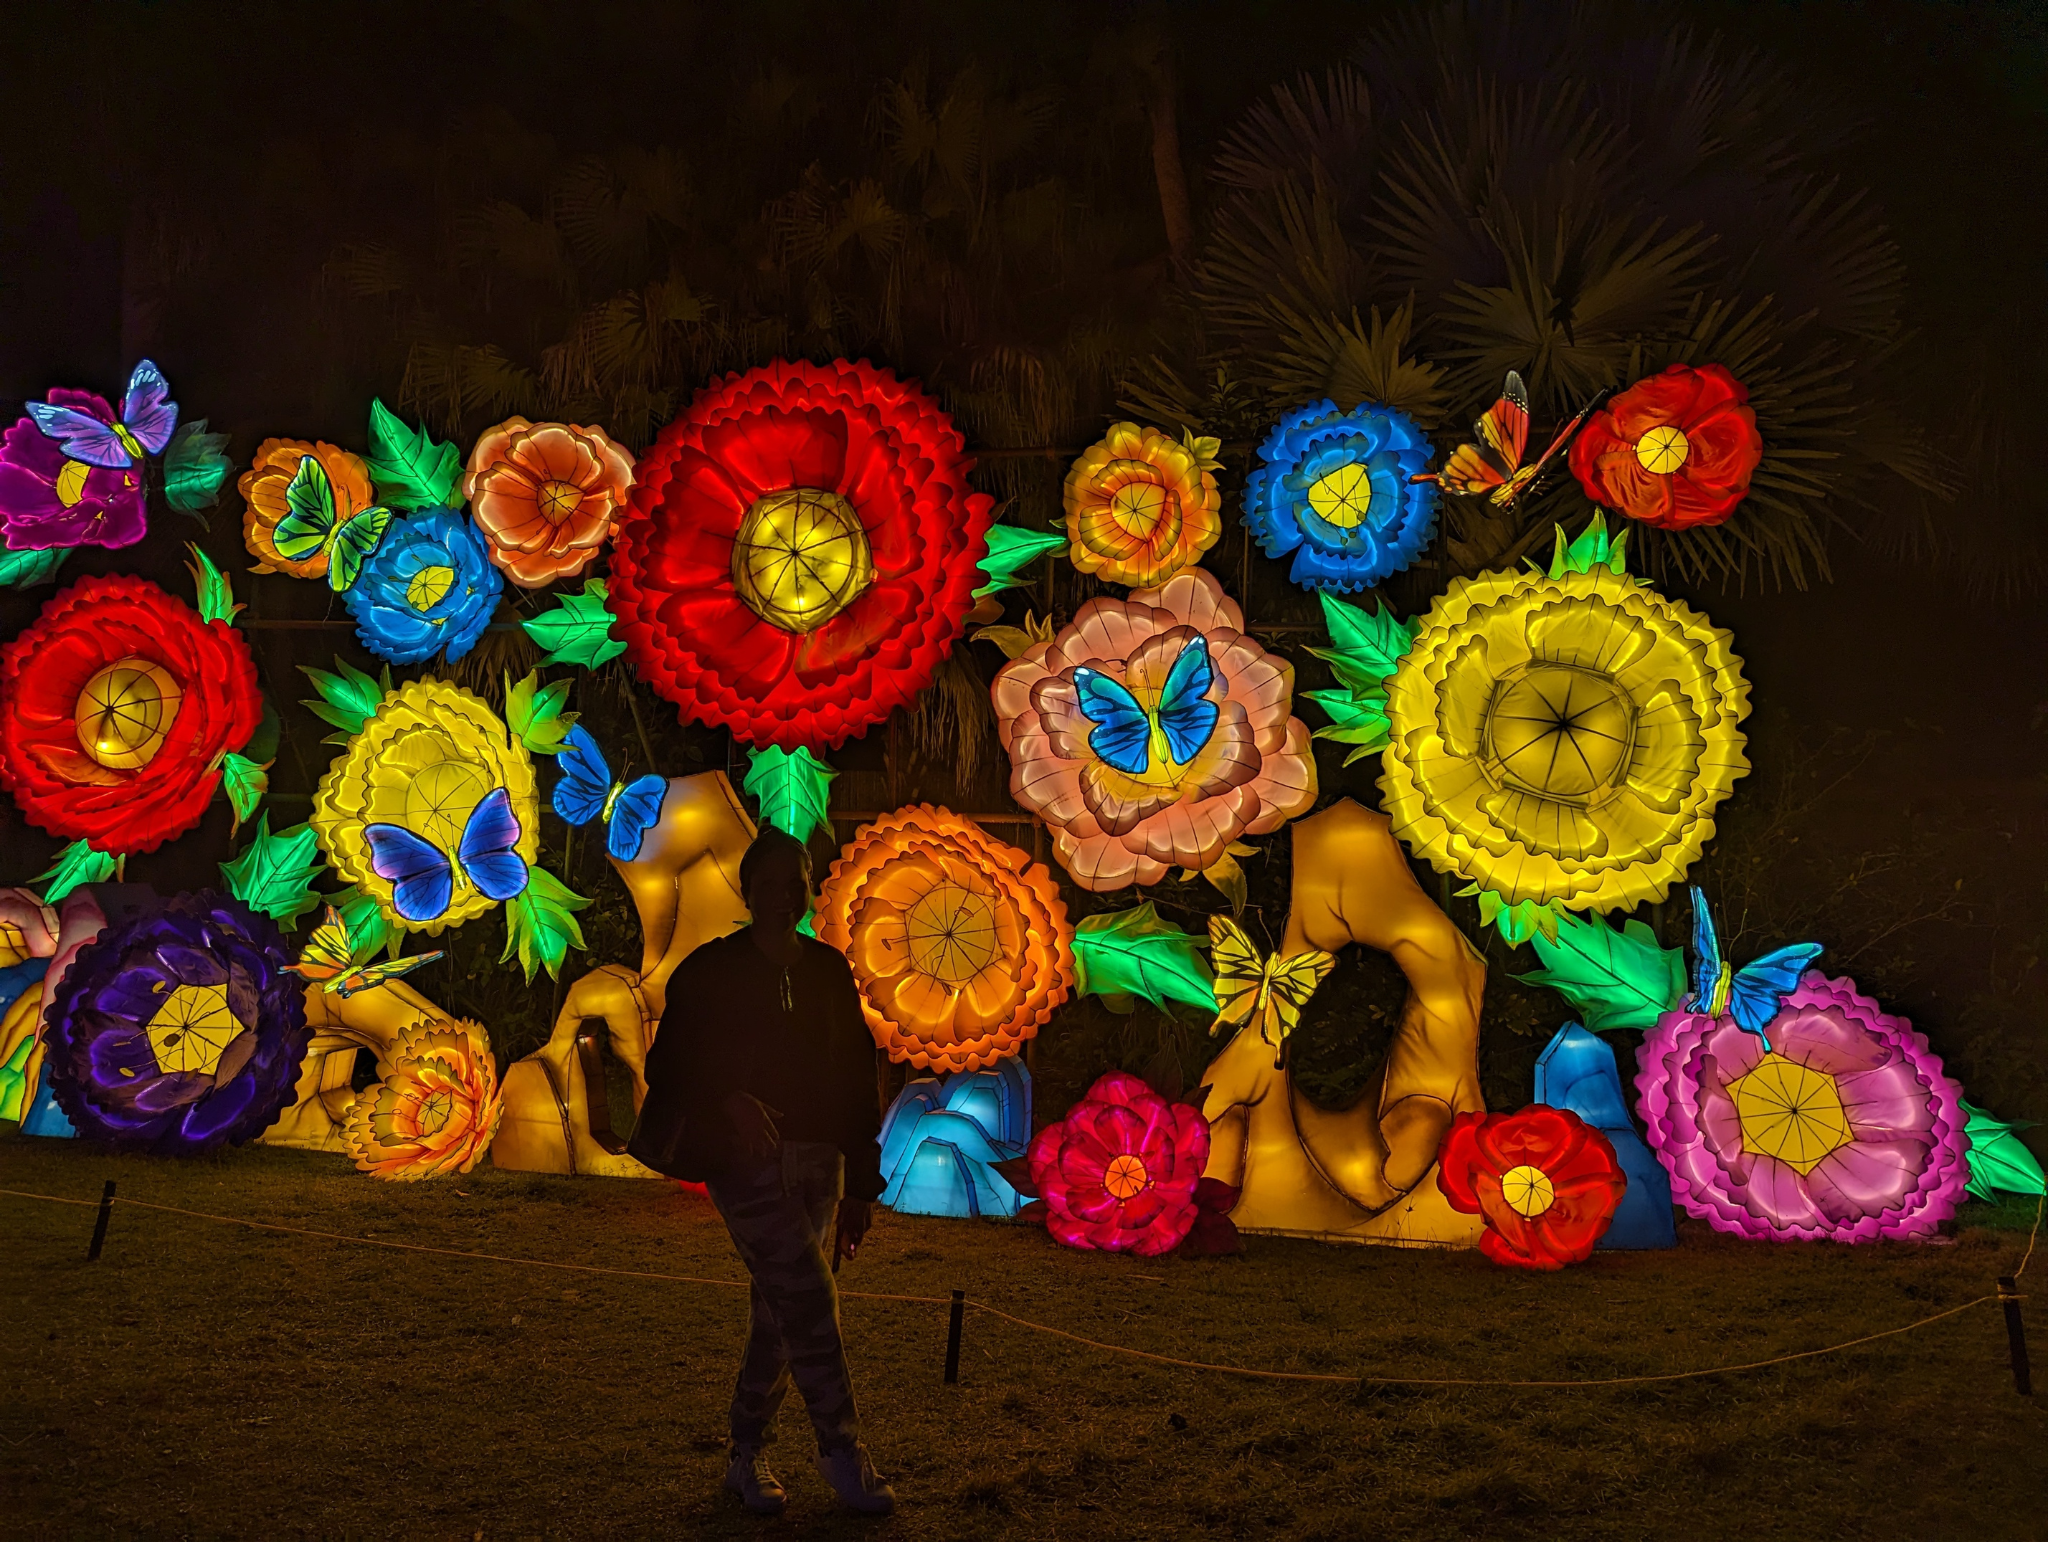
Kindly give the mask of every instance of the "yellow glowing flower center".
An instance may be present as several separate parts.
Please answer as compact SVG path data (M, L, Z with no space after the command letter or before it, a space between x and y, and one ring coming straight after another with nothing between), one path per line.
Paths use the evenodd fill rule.
M987 896L950 882L934 888L911 906L905 915L906 937L913 969L955 989L974 979L996 960L999 944L995 907Z
M875 572L866 533L852 507L835 493L813 489L794 489L762 497L747 511L734 542L732 576L740 597L761 619L787 632L808 633L827 623L873 583Z
M1126 1153L1114 1157L1105 1169L1104 1186L1108 1193L1117 1201L1128 1201L1144 1191L1152 1182L1142 1160L1137 1155Z
M1556 1197L1552 1181L1544 1170L1534 1165L1517 1165L1502 1176L1502 1196L1506 1203L1520 1215L1532 1219L1543 1214L1553 1206Z
M413 833L439 846L445 852L454 852L458 847L467 818L494 786L482 767L464 760L441 760L425 766L405 783L402 818L398 822Z
M1748 1074L1728 1084L1741 1127L1744 1148L1751 1153L1776 1158L1804 1175L1835 1150L1853 1140L1834 1076L1773 1053L1767 1054Z
M452 1118L454 1110L454 1095L446 1090L439 1090L420 1100L415 1116L416 1131L419 1135L428 1136L440 1133Z
M456 573L452 567L436 565L422 568L411 579L407 588L407 601L417 612L426 613L442 602L454 584Z
M180 985L171 991L146 1026L146 1033L161 1072L214 1073L228 1045L244 1031L244 1026L229 1010L226 985Z
M1503 781L1550 800L1583 804L1618 781L1626 770L1634 735L1635 707L1608 676L1574 666L1538 661L1503 680L1495 693L1485 721L1489 751Z
M560 525L571 517L584 499L584 491L573 483L550 479L539 486L536 502L541 516L552 524Z
M1177 502L1165 487L1154 481L1138 480L1124 483L1112 493L1108 505L1110 516L1119 531L1142 546L1151 547L1177 538L1179 509Z
M1373 495L1369 470L1364 464L1354 462L1336 468L1313 484L1308 491L1308 500L1312 510L1327 523L1338 528L1348 530L1362 526L1369 516Z
M67 459L56 480L55 491L61 503L67 508L74 507L81 501L91 469L90 465L84 462Z
M1649 429L1636 444L1635 453L1642 467L1653 474L1668 475L1675 473L1684 465L1689 455L1689 442L1684 432L1677 425L1662 425Z
M74 712L78 741L88 756L104 768L132 771L148 764L160 750L181 706L182 688L163 666L146 659L130 656L102 668L89 679L77 699Z

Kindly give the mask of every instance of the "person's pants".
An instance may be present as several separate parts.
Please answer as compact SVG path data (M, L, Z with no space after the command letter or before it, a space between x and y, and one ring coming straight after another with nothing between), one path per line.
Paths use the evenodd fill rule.
M750 1330L730 1411L731 1438L735 1446L756 1448L772 1438L771 1425L793 1379L810 1413L821 1452L848 1450L859 1440L858 1419L842 1344L831 1255L836 1236L836 1210L843 1191L843 1157L836 1147L820 1143L784 1142L776 1159L759 1166L735 1168L709 1181L708 1189L752 1278Z

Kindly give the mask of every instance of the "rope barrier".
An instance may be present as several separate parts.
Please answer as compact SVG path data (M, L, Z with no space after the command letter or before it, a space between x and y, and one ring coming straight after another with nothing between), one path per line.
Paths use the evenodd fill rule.
M1917 1330L1988 1303L2001 1302L2013 1311L2026 1296L2003 1288L1908 1324L1831 1345L1750 1362L1683 1371L1600 1378L1554 1380L1402 1377L1344 1373L1287 1372L1185 1359L1101 1341L1015 1315L971 1298L962 1302L966 1308L1035 1332L1057 1337L1094 1350L1178 1368L1266 1380L1322 1384L1515 1389L1593 1388L1670 1382L1746 1372L1837 1353ZM408 1252L581 1273L749 1290L750 1282L475 1252L270 1223L116 1196L111 1203L253 1229ZM841 1298L952 1307L959 1298L842 1290ZM92 1208L102 1208L109 1200L82 1200L0 1188L0 1196ZM2007 1281L2017 1281L2032 1257L2048 1198L2044 1195L2021 1265Z

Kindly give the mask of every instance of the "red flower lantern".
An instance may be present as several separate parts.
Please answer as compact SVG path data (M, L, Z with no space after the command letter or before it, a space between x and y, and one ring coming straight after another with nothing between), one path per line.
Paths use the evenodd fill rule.
M1456 1116L1439 1149L1439 1186L1452 1209L1482 1216L1487 1227L1479 1246L1497 1264L1550 1271L1585 1260L1609 1225L1626 1187L1626 1179L1609 1139L1571 1112L1535 1104L1515 1114L1464 1113Z
M1045 1225L1054 1238L1068 1246L1158 1256L1177 1247L1193 1228L1198 1214L1196 1190L1209 1156L1209 1130L1199 1111L1185 1103L1168 1103L1138 1077L1112 1071L1100 1078L1063 1121L1040 1131L1027 1150L1031 1176L1046 1206Z
M1683 529L1723 522L1746 495L1763 451L1747 389L1718 363L1698 369L1676 363L1622 392L1589 419L1571 446L1568 464L1587 496L1596 503L1658 528Z
M31 824L106 852L147 853L199 823L219 784L221 756L246 744L263 716L256 670L245 642L225 620L208 621L152 583L132 576L88 578L51 600L33 625L0 650L0 775Z
M613 558L610 598L630 657L641 676L689 719L729 726L741 740L759 745L835 747L915 697L950 650L979 585L993 500L967 487L972 461L949 417L917 387L865 363L780 362L710 385L643 457Z

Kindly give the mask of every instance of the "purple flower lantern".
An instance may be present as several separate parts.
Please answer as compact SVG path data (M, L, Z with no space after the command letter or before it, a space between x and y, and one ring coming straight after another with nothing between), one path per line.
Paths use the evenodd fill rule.
M136 544L146 532L145 467L139 456L125 466L103 467L68 455L62 443L46 434L32 417L24 416L0 439L0 536L9 550L42 550L92 545L115 548ZM52 407L67 408L111 426L117 422L113 408L103 397L88 391L57 388L47 393Z
M225 1143L240 1144L260 1133L290 1104L312 1031L305 1019L302 982L285 968L292 960L275 923L220 893L209 891L177 897L161 908L110 927L81 949L58 987L46 1021L46 1066L52 1095L83 1138L167 1154L193 1154Z
M1761 1036L1741 1028L1732 1017L1686 1012L1664 1013L1639 1050L1638 1088L1650 1143L1670 1175L1674 1201L1721 1232L1777 1240L1865 1241L1930 1237L1957 1210L1969 1176L1961 1090L1908 1021L1885 1013L1849 981L1808 971Z

